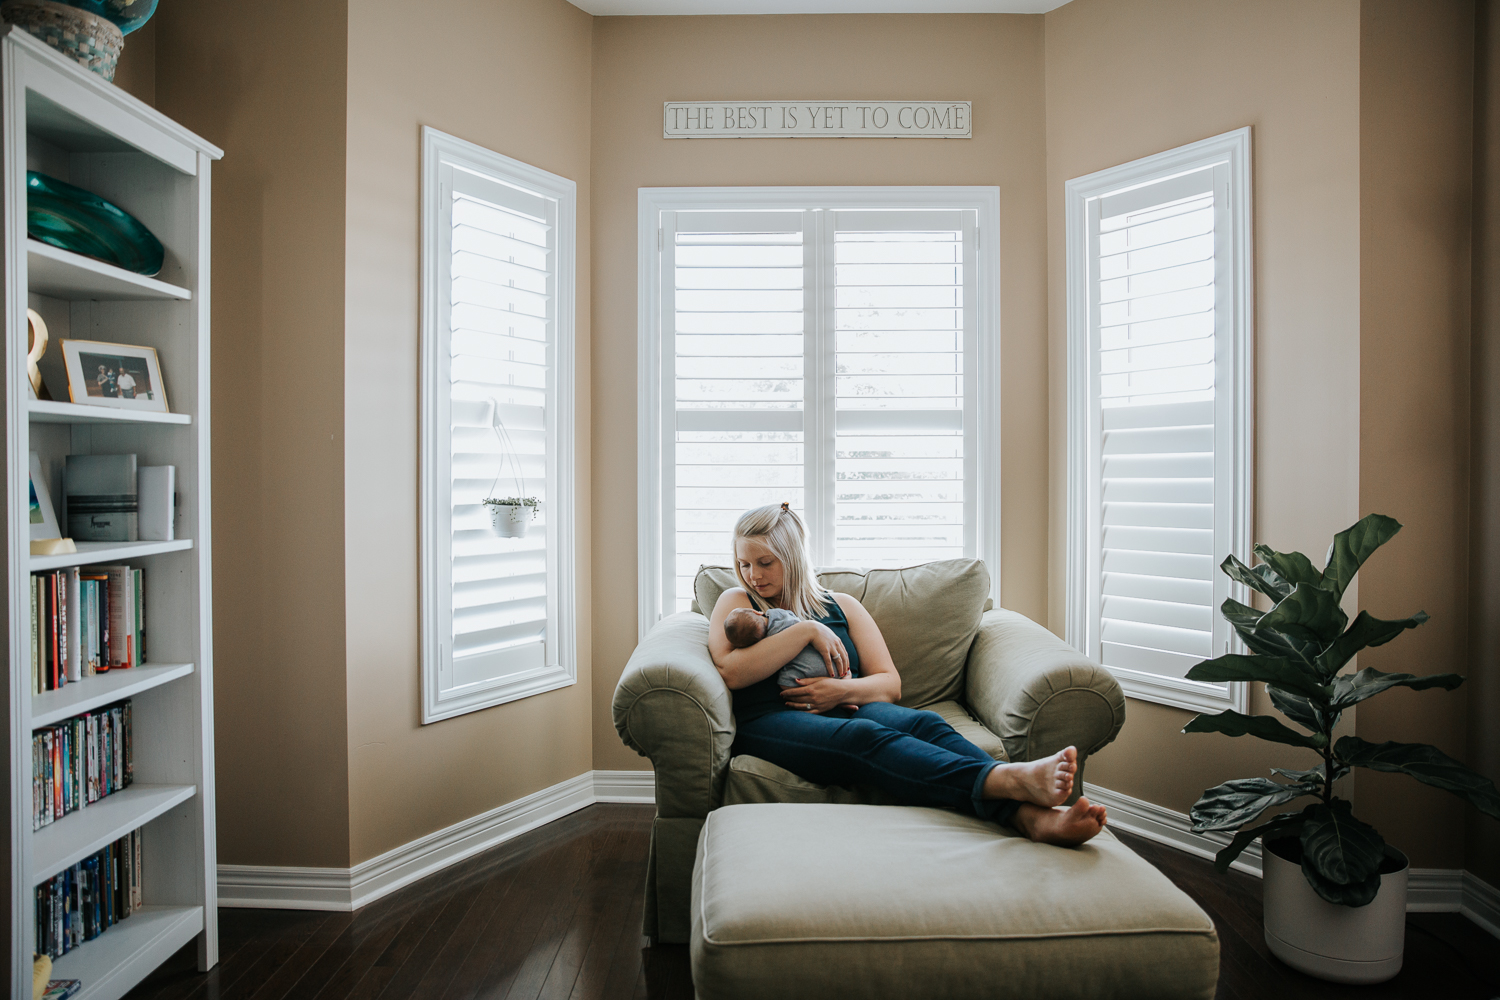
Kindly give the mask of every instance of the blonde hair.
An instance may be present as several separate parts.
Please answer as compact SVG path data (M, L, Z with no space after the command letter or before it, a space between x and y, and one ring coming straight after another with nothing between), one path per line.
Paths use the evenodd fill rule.
M800 618L822 618L828 613L826 592L817 582L806 547L806 533L800 518L784 503L754 509L746 512L738 520L733 531L733 563L737 579L758 609L769 610L772 606L760 598L743 576L737 551L738 542L743 539L755 539L763 542L782 563L783 571L782 606Z

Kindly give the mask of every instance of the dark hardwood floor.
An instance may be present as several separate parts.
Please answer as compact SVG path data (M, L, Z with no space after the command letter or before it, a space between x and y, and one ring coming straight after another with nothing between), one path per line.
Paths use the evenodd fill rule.
M133 1000L332 1000L336 998L529 1000L639 997L693 1000L687 949L682 946L643 947L640 922L652 806L595 805L447 869L352 913L221 909L221 962L210 973L196 973L194 946L182 950L127 996ZM1117 834L1192 896L1213 917L1221 938L1220 1000L1259 998L1336 1000L1343 997L1484 1000L1500 996L1500 943L1458 914L1414 914L1409 917L1405 968L1395 980L1377 987L1341 987L1304 977L1270 957L1260 933L1260 880L1244 875L1217 876L1208 862L1125 834Z

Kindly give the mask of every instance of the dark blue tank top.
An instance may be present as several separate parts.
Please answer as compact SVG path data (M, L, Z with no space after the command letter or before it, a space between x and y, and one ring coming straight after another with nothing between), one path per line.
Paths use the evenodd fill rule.
M737 723L742 724L772 712L789 709L786 702L782 699L777 681L777 671L767 677L744 688L733 691L733 709ZM850 636L847 618L843 610L831 594L825 593L827 612L826 616L810 619L820 622L832 630L842 642L849 657L852 674L858 677L860 665L859 653Z

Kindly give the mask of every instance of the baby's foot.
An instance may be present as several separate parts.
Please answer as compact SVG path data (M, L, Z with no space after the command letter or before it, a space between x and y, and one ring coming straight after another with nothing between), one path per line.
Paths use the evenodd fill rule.
M1064 802L1072 793L1077 766L1077 750L1071 746L1048 757L1035 761L1011 764L1003 764L992 769L985 780L985 797L1016 800L1050 808Z
M1081 797L1069 808L1043 808L1023 803L1016 815L1015 825L1031 840L1060 846L1078 846L1093 838L1105 827L1107 818L1105 807L1090 804L1086 797Z

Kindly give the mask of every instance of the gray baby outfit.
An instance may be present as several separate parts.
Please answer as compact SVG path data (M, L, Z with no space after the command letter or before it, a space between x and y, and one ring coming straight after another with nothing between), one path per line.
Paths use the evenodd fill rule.
M777 673L777 685L783 689L795 686L798 678L829 677L824 659L810 643ZM768 637L796 624L800 619L789 610L774 608L766 612L768 627L766 633ZM850 676L858 676L852 670Z

